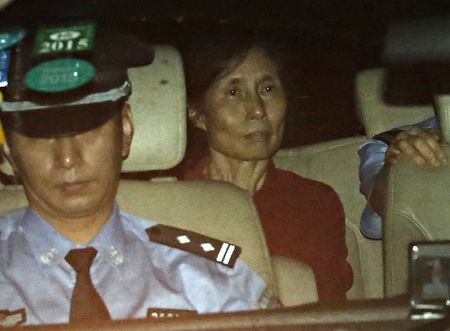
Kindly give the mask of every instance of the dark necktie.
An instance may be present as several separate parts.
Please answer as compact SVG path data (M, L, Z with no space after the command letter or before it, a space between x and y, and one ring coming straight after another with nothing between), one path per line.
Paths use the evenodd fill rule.
M70 312L70 323L77 322L99 320L111 320L107 307L93 285L90 276L90 267L97 253L96 249L92 247L82 249L71 249L65 257L65 259L73 268L77 274L76 281L72 296Z

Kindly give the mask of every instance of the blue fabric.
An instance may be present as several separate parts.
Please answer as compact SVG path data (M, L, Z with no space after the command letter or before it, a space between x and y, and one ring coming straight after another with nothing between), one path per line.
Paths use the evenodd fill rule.
M111 218L92 242L86 245L77 245L61 235L30 208L17 210L0 218L0 310L14 310L25 308L27 315L27 324L68 323L70 302L77 274L63 258L70 249L91 246L97 249L98 253L91 268L91 277L95 287L105 302L113 319L142 318L146 316L148 308L166 308L194 310L200 313L234 311L256 309L266 286L263 280L239 259L233 269L187 252L149 241L145 229L155 225L155 222L144 220L122 212L116 206Z
M360 192L368 199L375 182L377 176L385 162L385 153L388 147L384 142L374 139L370 139L359 147L358 154L360 158L359 179L360 177ZM371 239L382 239L382 218L367 204L361 216L360 229L363 235ZM438 127L437 119L434 116L421 122L411 125L402 126L398 129L407 130L417 127L430 129Z

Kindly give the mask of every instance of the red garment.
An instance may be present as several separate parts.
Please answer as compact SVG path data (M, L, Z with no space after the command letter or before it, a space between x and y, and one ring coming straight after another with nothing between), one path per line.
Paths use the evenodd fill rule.
M299 176L291 172L275 168L274 163L270 162L267 177L262 187L254 195L254 202L258 211L265 233L271 255L278 255L293 258L306 263L311 266L315 274L320 302L345 300L345 293L353 284L353 275L351 267L346 261L347 251L345 240L345 217L343 207L338 196L332 188L326 184ZM204 179L203 171L206 159L184 172L183 179Z

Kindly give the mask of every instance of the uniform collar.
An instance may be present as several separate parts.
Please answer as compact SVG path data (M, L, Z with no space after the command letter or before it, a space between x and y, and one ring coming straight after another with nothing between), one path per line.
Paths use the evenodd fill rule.
M120 210L116 202L112 215L109 220L102 229L96 237L88 244L85 246L91 246L97 249L99 255L101 255L114 265L118 265L122 264L125 246L125 233L123 228L123 224L120 215Z
M20 223L21 226L34 257L47 273L50 272L51 268L61 262L70 249L91 246L97 249L98 255L105 258L115 265L121 264L123 259L124 239L124 232L120 218L120 213L117 204L115 204L113 212L109 220L94 239L89 243L85 245L76 244L61 234L43 219L36 211L29 207Z

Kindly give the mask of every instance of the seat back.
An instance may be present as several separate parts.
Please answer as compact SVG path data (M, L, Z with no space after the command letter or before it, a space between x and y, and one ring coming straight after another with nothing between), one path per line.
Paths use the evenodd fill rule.
M381 252L381 242L367 239L360 234L359 227L360 217L365 204L363 196L359 193L358 186L359 182L358 175L359 160L357 154L358 147L366 139L363 137L353 137L306 146L282 150L278 152L275 158L276 165L281 168L292 171L302 176L310 178L326 183L334 188L341 199L346 213L346 241L349 253L347 261L351 264L354 275L354 284L347 294L348 299L383 297L383 280Z
M379 187L384 190L383 195L385 199L382 205L382 211L385 221L384 227L385 237L384 248L385 274L386 284L385 291L387 296L393 296L407 292L408 288L408 272L409 268L408 249L411 242L433 240L450 240L450 227L447 219L450 212L448 205L450 178L450 169L448 165L438 168L423 167L416 165L411 161L407 159L394 166L384 169L382 176L383 184ZM450 140L450 100L449 95L435 95L437 113L445 145L442 146L446 155L450 155L450 148L448 144Z
M146 219L153 219L160 223L187 229L237 245L242 248L241 258L256 272L260 275L277 294L277 288L269 254L267 248L264 234L255 208L250 195L237 187L216 181L206 181L199 181L161 182L122 181L118 194L118 201L123 210Z
M355 89L356 103L359 118L364 127L367 137L372 137L377 134L404 125L416 123L433 116L434 113L432 105L413 105L401 106L388 104L385 100L384 93L387 69L383 68L375 68L362 71L356 75Z
M416 241L441 240L450 240L449 214L450 215L449 193L450 181L450 166L435 168L424 167L416 165L405 159L386 170L383 188L383 194L386 198L383 208L384 219L384 234L385 286L386 296L393 296L406 293L408 288L408 248L410 243ZM446 145L443 150L450 156L450 146Z

